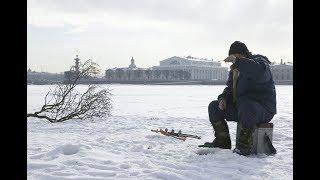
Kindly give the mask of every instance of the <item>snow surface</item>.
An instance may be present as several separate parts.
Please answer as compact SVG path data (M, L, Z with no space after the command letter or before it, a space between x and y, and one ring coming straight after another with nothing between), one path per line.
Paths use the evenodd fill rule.
M222 92L224 86L187 85L183 86L179 85L161 86L153 85L103 85L112 89L114 106L111 117L84 121L75 120L52 124L47 121L28 117L27 128L27 165L28 179L175 179L289 179L293 179L293 86L276 86L278 102L277 106L278 112L272 121L274 125L273 143L278 152L275 156L258 155L251 157L238 156L230 150L214 149L199 149L197 145L213 139L213 131L208 119L207 106L213 100ZM28 85L27 91L28 105L28 113L37 110L43 103L45 94L52 86ZM201 140L189 138L184 142L174 138L161 135L150 131L158 128L164 128L180 130L184 133L189 133L201 136ZM232 150L235 145L236 122L228 122L232 140ZM79 86L79 90L84 90L86 86Z

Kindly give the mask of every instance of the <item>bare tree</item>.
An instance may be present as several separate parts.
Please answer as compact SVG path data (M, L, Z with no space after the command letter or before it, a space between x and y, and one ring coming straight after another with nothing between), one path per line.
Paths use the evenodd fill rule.
M109 80L113 80L115 72L114 74L114 71L112 69L108 69L107 71L106 69L106 73L105 77Z
M104 117L110 115L110 111L112 107L111 100L110 98L111 94L109 89L102 89L98 91L98 85L89 84L87 89L84 93L80 93L76 90L76 86L79 84L79 80L95 76L100 72L98 65L90 60L88 60L83 64L81 64L79 70L74 70L74 67L71 68L67 81L63 84L59 84L52 90L47 93L45 97L44 104L39 111L32 113L28 113L26 117L34 117L48 120L53 123L57 122L61 122L72 119L85 119L97 117Z

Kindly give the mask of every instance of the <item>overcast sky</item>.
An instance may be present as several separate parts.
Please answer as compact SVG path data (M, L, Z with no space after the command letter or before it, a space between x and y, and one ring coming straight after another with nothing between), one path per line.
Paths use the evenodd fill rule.
M102 70L115 67L127 67L130 63L131 56L133 56L138 67L150 67L159 65L159 61L172 56L193 56L203 58L213 59L217 61L222 60L227 56L229 48L232 42L239 40L245 43L251 52L265 55L272 61L280 62L280 59L293 62L293 11L291 0L167 0L28 0L27 40L28 68L38 71L59 72L67 70L74 62L75 55L78 54L81 60L91 59L98 63Z

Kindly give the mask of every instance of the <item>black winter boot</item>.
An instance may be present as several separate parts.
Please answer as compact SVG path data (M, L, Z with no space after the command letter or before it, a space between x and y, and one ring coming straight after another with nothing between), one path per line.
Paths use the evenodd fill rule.
M231 143L229 131L227 123L225 120L221 120L214 123L212 123L214 130L215 138L212 143L208 143L207 141L204 145L198 146L201 147L207 147L227 149L231 149Z
M236 152L238 154L246 156L251 154L253 143L253 136L254 128L252 127L248 128L242 127L241 131L240 132L239 138L237 140L236 145L236 149L235 147L234 152Z

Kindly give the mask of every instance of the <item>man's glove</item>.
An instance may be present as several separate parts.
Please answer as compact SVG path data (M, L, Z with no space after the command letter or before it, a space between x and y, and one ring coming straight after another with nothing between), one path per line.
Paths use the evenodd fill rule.
M226 108L226 100L223 98L219 98L218 101L218 106L221 110L225 110Z

